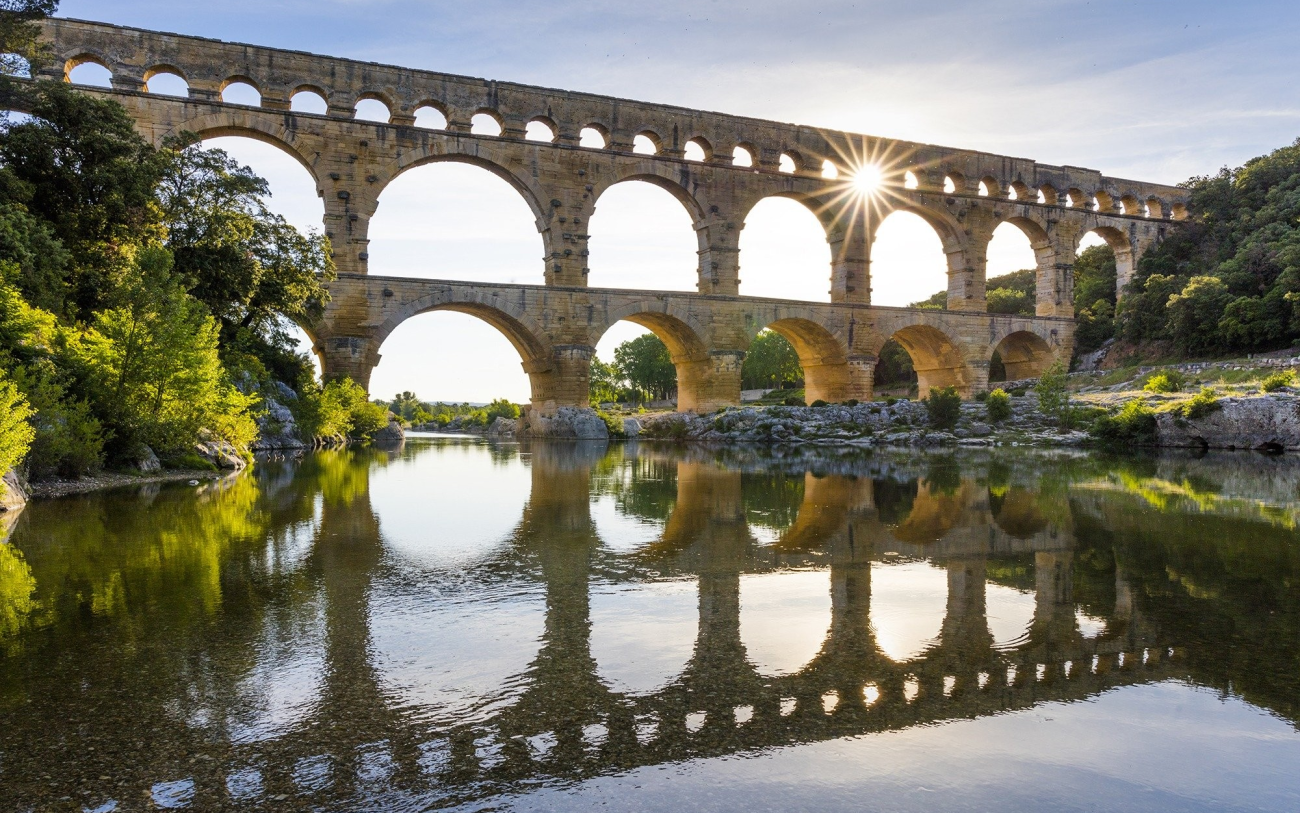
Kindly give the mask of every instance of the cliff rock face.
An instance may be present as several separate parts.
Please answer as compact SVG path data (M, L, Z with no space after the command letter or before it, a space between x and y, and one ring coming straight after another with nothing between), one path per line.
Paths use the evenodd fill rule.
M533 410L529 410L522 420L523 424L521 436L536 438L575 439L608 439L609 431L603 419L592 409L565 406L559 408L554 416L544 416Z
M1161 413L1157 415L1160 445L1224 449L1247 449L1277 451L1300 451L1300 399L1294 395L1280 393L1248 398L1224 398L1219 401L1219 409L1197 419L1184 419L1174 413Z
M490 426L486 429L486 436L494 438L501 438L514 437L517 431L518 426L518 422L504 417L497 417Z

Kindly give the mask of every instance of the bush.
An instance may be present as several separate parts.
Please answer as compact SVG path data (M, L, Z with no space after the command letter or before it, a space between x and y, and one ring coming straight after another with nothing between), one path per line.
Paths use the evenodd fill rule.
M388 407L368 401L364 389L349 378L339 378L328 382L319 389L306 392L298 399L295 416L305 435L318 438L344 436L366 441L388 424Z
M801 398L792 396L784 399L782 404L785 406L795 406L800 407L805 406L805 401Z
M1145 392L1154 393L1171 393L1181 391L1185 385L1185 378L1182 373L1176 370L1164 370L1149 376L1143 388Z
M503 417L509 420L516 420L521 416L521 411L519 406L505 399L496 399L489 404L485 409L487 420L489 425L499 417Z
M854 407L860 404L859 399L850 399L843 402L843 405L849 407Z
M0 476L16 465L26 456L35 433L27 420L33 413L26 399L14 384L8 381L0 370ZM0 484L0 494L3 494L4 485Z
M1261 384L1261 389L1265 392L1275 392L1284 388L1291 386L1295 383L1295 371L1287 370L1274 373L1266 377Z
M596 414L603 420L606 425L611 437L620 438L626 437L623 421L621 418L610 414L600 409L595 409Z
M1093 424L1090 431L1099 440L1110 445L1149 445L1154 443L1157 437L1155 412L1140 401L1130 401L1117 414L1100 416Z
M1035 387L1040 409L1043 414L1060 422L1064 419L1069 401L1068 393L1066 387L1067 382L1065 365L1058 359L1043 373Z
M960 417L961 411L961 398L955 387L932 388L925 402L931 426L940 429L950 429L955 426Z
M1177 410L1182 417L1189 420L1197 420L1222 408L1218 400L1217 392L1208 387L1204 387L1197 395L1178 406Z
M1008 419L1012 414L1010 397L1007 392L999 387L986 395L985 402L987 416L990 422L997 423Z
M65 389L55 378L57 374L52 363L45 361L16 368L13 381L25 395L34 412L31 421L35 434L24 466L31 480L41 480L56 476L75 478L98 471L104 464L104 435L101 425L86 402L68 399Z
M821 408L829 406L828 402L822 399L816 399L809 405L813 408Z

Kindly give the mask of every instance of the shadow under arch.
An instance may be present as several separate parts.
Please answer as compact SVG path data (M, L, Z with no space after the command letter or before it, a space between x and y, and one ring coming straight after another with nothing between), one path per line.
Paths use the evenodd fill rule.
M990 356L996 355L1000 357L1005 374L1004 378L998 380L1014 381L1040 377L1053 362L1055 355L1049 343L1037 334L1026 330L1018 330L1010 333L1001 339L992 349ZM990 381L994 380L991 373Z
M918 397L925 398L933 388L955 387L963 397L970 397L975 383L955 340L937 328L923 324L903 327L889 336L882 336L875 350L877 355L889 339L896 341L910 355L917 377Z
M666 346L677 373L677 411L682 412L707 410L712 407L711 398L706 388L712 368L712 359L705 342L701 337L702 331L687 314L676 315L663 310L654 310L655 302L642 302L628 305L610 312L605 324L598 332L593 331L591 344L593 348L608 330L619 321L627 321L645 328L659 338Z
M810 320L796 317L778 319L764 326L785 338L794 348L804 372L805 390L805 400L809 403L819 400L834 402L845 400L844 394L853 390L853 376L848 360L846 350L841 340L826 328Z

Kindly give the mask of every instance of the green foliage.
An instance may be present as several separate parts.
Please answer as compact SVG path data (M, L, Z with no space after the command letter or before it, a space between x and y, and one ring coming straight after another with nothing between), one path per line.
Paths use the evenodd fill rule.
M606 425L611 437L620 438L627 437L622 418L612 415L599 409L595 409L596 414Z
M1059 422L1064 422L1069 404L1069 398L1067 388L1067 373L1065 365L1058 359L1042 374L1035 389L1038 398L1040 411L1045 415Z
M342 377L326 382L323 386L304 392L295 406L295 418L306 435L317 438L350 437L359 440L370 440L377 431L388 425L388 410L386 406L369 401L363 388L350 378Z
M15 383L26 396L35 412L29 419L35 434L24 466L32 480L40 480L55 476L74 478L94 473L104 465L104 431L87 402L71 398L59 377L58 370L51 361L45 360L18 367L14 374Z
M1000 387L988 393L984 401L989 421L993 423L998 423L1010 418L1012 413L1010 395Z
M48 56L48 48L40 42L40 29L36 22L51 15L57 10L58 0L0 0L0 77L23 76L30 74L31 66L38 64Z
M1091 426L1090 433L1101 442L1110 445L1121 446L1152 445L1157 439L1157 423L1154 411L1137 399L1129 402L1113 416L1109 414L1098 417Z
M675 366L663 341L653 334L647 334L626 342L616 348L614 366L622 379L626 380L635 391L654 400L668 399L675 391L677 384Z
M619 398L619 392L623 385L623 381L615 366L607 363L598 358L593 356L590 364L589 377L589 401L592 405L616 402Z
M119 306L98 312L90 328L68 338L68 360L93 405L98 421L111 432L110 453L124 453L144 443L158 451L171 452L193 444L204 427L236 445L247 444L257 433L249 412L253 399L236 391L219 359L217 324L199 303L186 295L180 281L171 271L170 255L162 248L140 249L133 273L124 281L118 294Z
M1253 351L1285 346L1300 338L1300 141L1232 170L1224 169L1217 176L1194 178L1188 184L1194 216L1173 228L1164 241L1141 257L1136 275L1118 315L1118 331L1131 342L1166 340L1182 355L1215 355Z
M896 340L890 339L883 346L879 354L874 381L878 387L887 387L902 384L916 384L917 378L911 357L907 352Z
M1204 417L1222 408L1216 391L1208 387L1204 387L1197 395L1177 406L1179 414L1185 419L1194 420Z
M742 389L795 388L803 386L804 376L796 351L787 339L775 331L765 330L759 333L748 349L742 367Z
M26 399L16 386L5 378L3 371L0 371L0 476L16 465L26 456L35 433L27 421L33 412ZM0 496L5 487L0 483Z
M1186 384L1184 375L1178 370L1171 369L1157 372L1149 376L1143 387L1145 392L1154 393L1172 393L1181 391Z
M986 285L986 298L988 312L993 313L1026 316L1033 316L1035 312L1036 298L1036 269L1024 269L1012 273L988 279Z
M945 388L932 388L925 402L930 424L935 428L945 430L953 428L961 416L961 398L955 387Z
M822 408L830 405L824 399L815 399L810 405L811 407L816 408Z
M519 406L505 399L494 399L484 410L485 415L489 425L498 418L505 418L508 420L516 420L521 416L521 411Z
M1294 371L1289 370L1274 373L1266 377L1261 383L1261 389L1265 392L1275 392L1287 387L1294 386L1296 379Z
M1088 353L1099 349L1103 343L1115 335L1114 317L1115 313L1117 272L1114 251L1108 246L1092 246L1080 253L1074 265L1075 283L1074 302L1078 325L1075 336L1075 354Z

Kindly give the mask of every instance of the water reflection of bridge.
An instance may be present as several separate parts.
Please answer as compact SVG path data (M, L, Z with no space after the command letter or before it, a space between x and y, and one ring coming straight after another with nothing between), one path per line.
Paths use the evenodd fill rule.
M896 526L880 520L871 479L808 475L798 520L770 550L758 544L745 519L740 472L704 463L678 464L676 503L659 541L633 556L664 574L693 574L698 581L698 630L692 657L677 679L649 694L623 694L601 679L592 653L589 584L593 558L602 545L590 512L591 459L579 449L551 450L533 455L533 492L504 560L537 562L546 591L546 618L542 644L523 678L524 692L489 718L469 724L429 709L414 717L393 701L365 654L370 650L366 608L368 579L325 580L329 646L326 688L313 716L273 741L227 748L209 764L261 765L267 794L297 793L292 773L307 758L325 759L334 766L332 793L347 795L382 763L389 782L419 794L421 788L460 799L544 777L577 778L645 765L886 730L1026 708L1042 702L1083 699L1113 687L1176 675L1178 651L1143 622L1120 575L1104 634L1090 639L1079 632L1073 583L1073 545L1069 529L1030 520L1001 505L1018 534L1000 528L990 510L988 492L967 479L950 491L919 487L906 521ZM796 674L763 676L748 659L740 634L740 578L752 569L828 562L831 624L818 654ZM948 570L948 601L940 637L927 651L906 662L894 662L879 648L871 622L871 568L887 553L928 558ZM1032 555L1036 582L1035 612L1027 636L1010 648L996 648L985 615L986 560L1011 555ZM372 573L380 558L381 535L374 514L355 504L324 508L315 547L326 574Z
M698 585L698 625L693 652L684 669L666 685L649 693L617 692L600 676L591 645L590 583L604 546L591 515L591 479L602 450L549 446L532 453L532 493L507 549L496 554L490 566L520 571L545 585L545 624L541 644L525 672L509 683L522 689L485 705L491 712L473 716L405 702L380 674L370 628L372 587L383 567L384 544L379 519L370 508L363 466L349 470L348 499L324 499L304 570L314 575L323 601L324 653L319 695L307 714L272 738L247 743L228 731L122 764L116 798L128 798L163 778L192 777L196 804L206 809L230 798L235 783L262 800L317 792L321 798L354 800L407 795L448 804L491 795L549 778L573 779L677 760L723 755L1023 709L1042 702L1084 699L1113 687L1179 675L1179 650L1144 619L1118 567L1112 589L1088 597L1090 613L1107 600L1105 632L1089 638L1078 629L1074 542L1068 520L1047 521L1031 493L1011 487L996 490L969 478L918 477L916 483L869 476L806 476L797 518L775 544L760 545L746 517L742 472L705 462L677 461L675 502L658 541L629 555L631 571L694 577ZM793 674L765 676L748 659L740 630L740 578L748 572L812 565L829 571L830 627L815 657ZM940 635L924 652L904 662L888 658L877 641L871 613L873 566L902 557L923 557L947 570L948 598ZM1034 617L1025 635L1010 646L995 647L985 612L986 564L1011 556L1034 559ZM233 686L203 688L211 696L236 697ZM256 637L255 628L224 633ZM896 511L900 493L910 509Z

